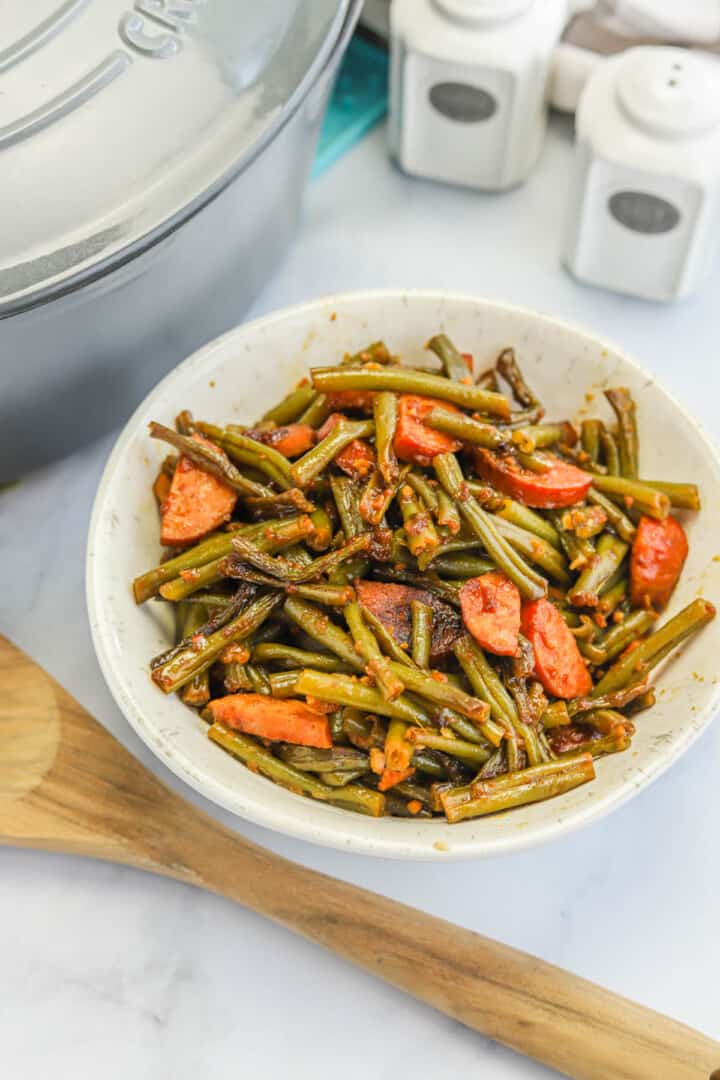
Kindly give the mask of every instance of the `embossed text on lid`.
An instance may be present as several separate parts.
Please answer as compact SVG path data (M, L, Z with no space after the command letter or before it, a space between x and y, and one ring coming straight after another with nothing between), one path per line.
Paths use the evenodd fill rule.
M353 0L267 0L250 4L229 0L14 0L4 0L0 41L0 194L3 206L3 242L0 248L0 317L43 301L99 274L160 238L220 190L247 163L296 106L330 57Z

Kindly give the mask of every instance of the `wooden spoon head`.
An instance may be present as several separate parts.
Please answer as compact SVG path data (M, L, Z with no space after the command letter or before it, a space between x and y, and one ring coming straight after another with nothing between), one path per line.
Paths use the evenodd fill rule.
M33 792L42 782L56 759L60 738L60 720L58 706L51 682L46 674L6 640L0 638L0 684L4 688L0 701L0 831L2 827L3 816L10 804Z
M0 843L73 852L130 863L167 873L167 869L159 866L160 834L170 817L185 805L122 747L67 692L25 654L0 636L0 771ZM181 867L170 871L182 877Z

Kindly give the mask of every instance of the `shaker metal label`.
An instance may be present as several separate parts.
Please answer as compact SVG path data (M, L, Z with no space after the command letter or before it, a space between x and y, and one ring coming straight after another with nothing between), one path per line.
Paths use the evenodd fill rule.
M464 123L474 123L488 120L496 113L498 106L496 98L487 91L469 84L454 82L444 82L434 85L429 92L429 99L433 107L443 115L453 120Z
M608 199L608 208L611 215L620 223L635 232L651 235L663 234L672 230L680 221L680 211L671 203L655 195L644 192L630 191L622 191L614 194Z

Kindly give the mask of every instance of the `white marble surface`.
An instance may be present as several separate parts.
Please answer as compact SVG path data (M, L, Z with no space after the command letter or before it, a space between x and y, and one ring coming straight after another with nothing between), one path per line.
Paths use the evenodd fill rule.
M8 850L0 853L0 1075L25 1080L44 1080L50 1068L56 1077L150 1080L189 1080L199 1076L307 1079L333 1072L351 1080L408 1076L421 1080L454 1074L508 1080L555 1075L486 1041L264 921L223 901L171 882L87 861ZM237 830L291 858L410 903L535 953L720 1038L720 935L718 931L720 792L720 726L715 725L659 783L602 823L543 848L500 860L435 866L377 861L320 849L232 821ZM555 121L538 171L527 186L506 196L486 197L408 180L386 161L382 131L377 131L311 188L302 230L284 265L256 305L257 313L329 291L374 286L449 287L523 303L584 323L622 344L656 372L716 436L720 436L718 345L720 272L698 297L676 307L659 307L583 288L564 274L557 260L570 151L567 125ZM0 496L0 628L44 665L126 745L176 789L180 784L150 758L110 700L92 652L83 602L84 539L94 490L112 440L108 438Z

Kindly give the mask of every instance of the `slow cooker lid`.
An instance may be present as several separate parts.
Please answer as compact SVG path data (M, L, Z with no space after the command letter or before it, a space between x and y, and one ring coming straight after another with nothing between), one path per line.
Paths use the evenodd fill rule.
M331 56L353 0L32 0L7 0L3 6L3 40L0 49L0 198L3 209L0 251L0 317L43 301L109 269L165 235L212 197L254 156L295 108Z

